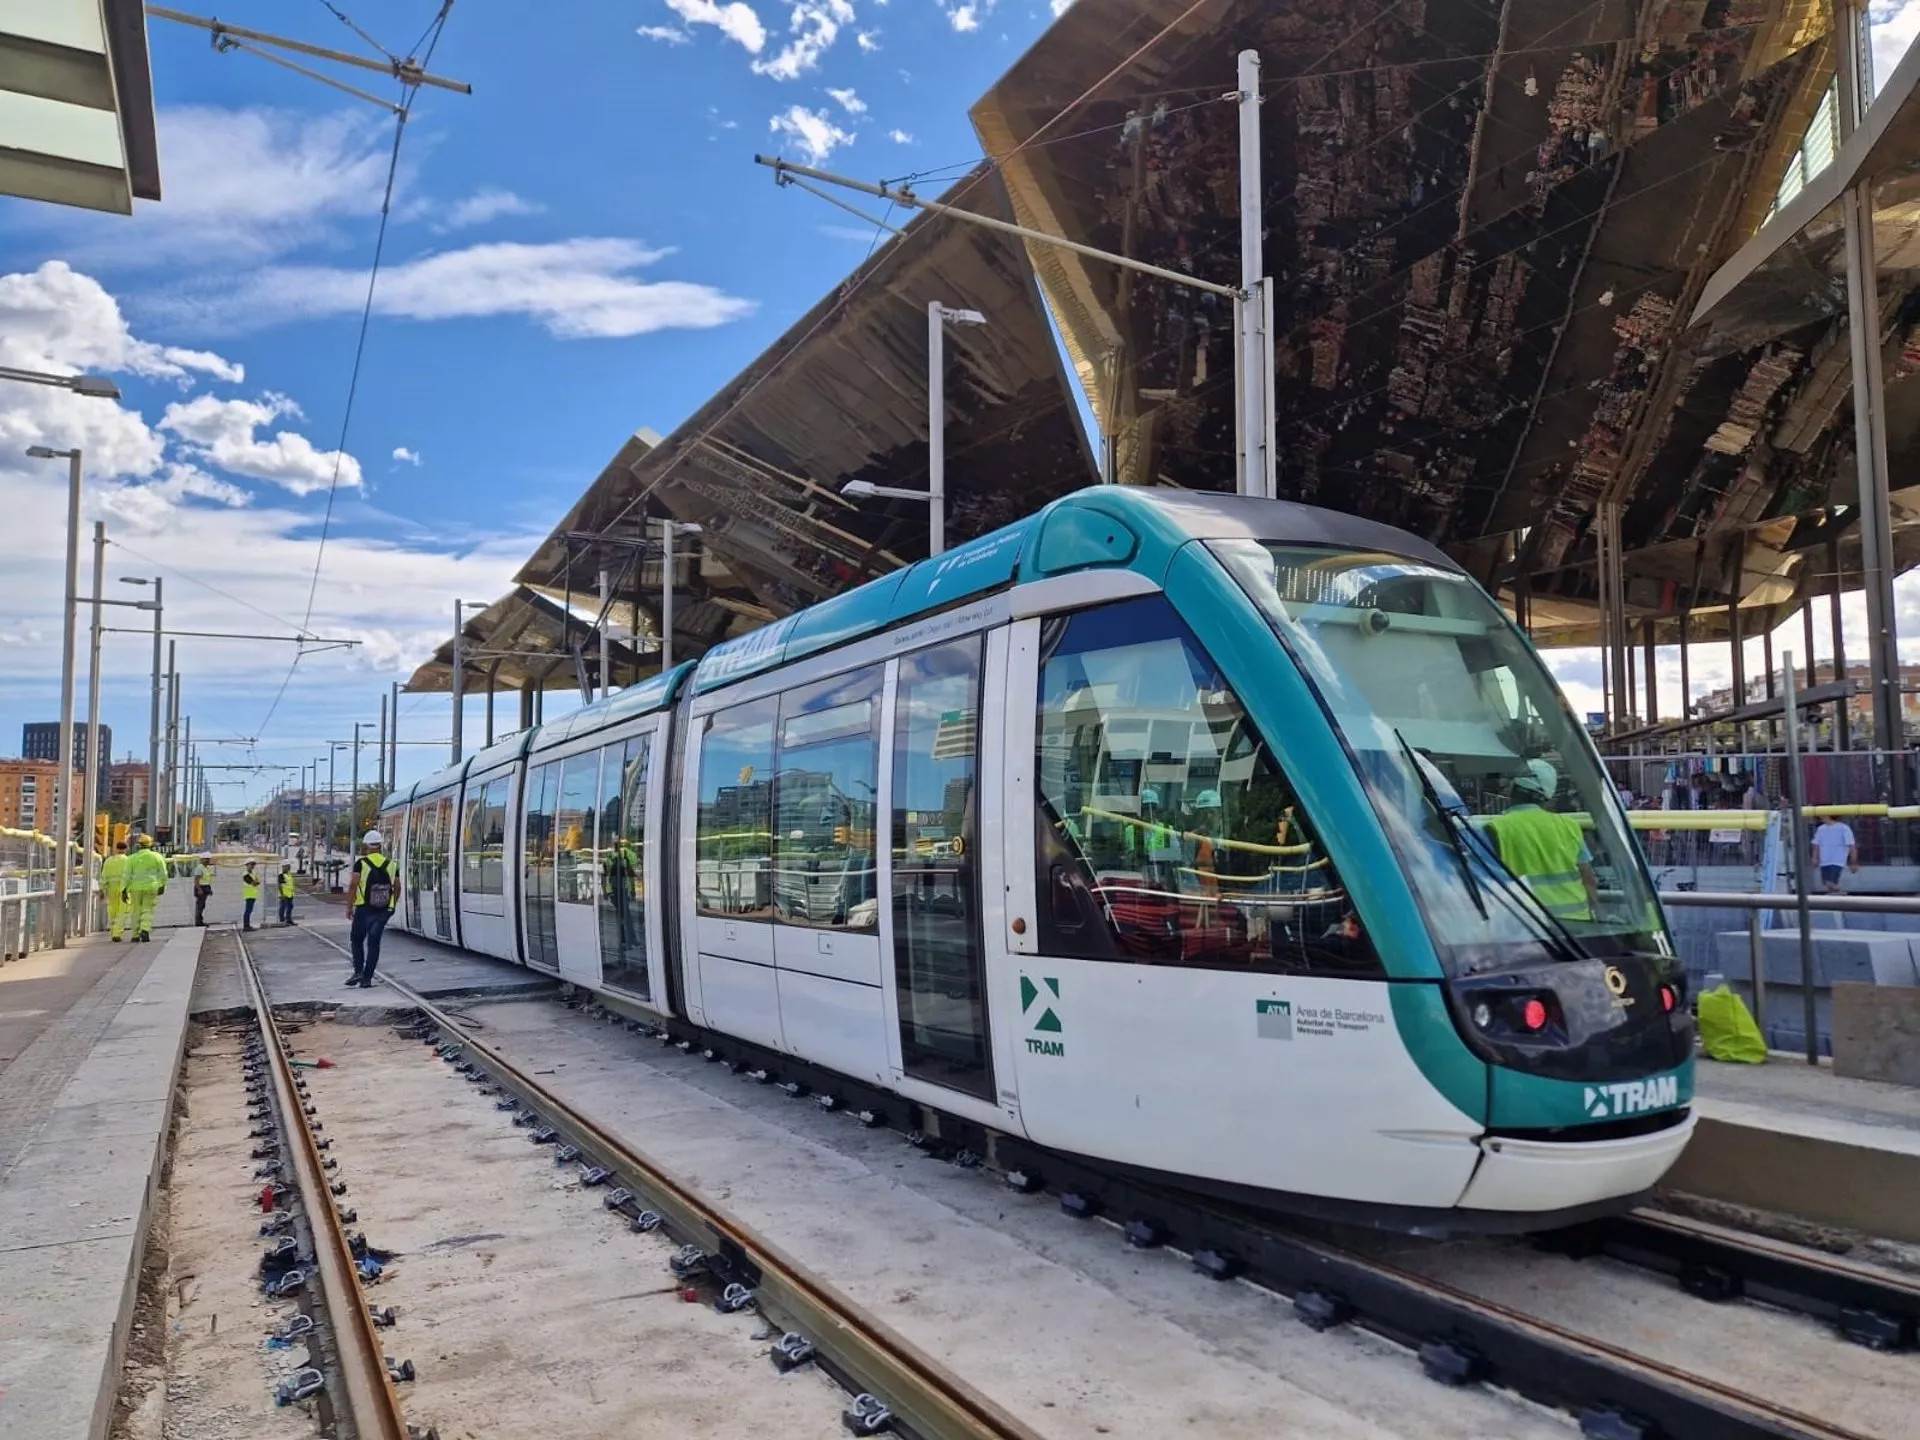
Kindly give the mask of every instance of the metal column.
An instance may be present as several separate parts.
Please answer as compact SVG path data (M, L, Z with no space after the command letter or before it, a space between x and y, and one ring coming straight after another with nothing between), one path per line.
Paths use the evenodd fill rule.
M1868 179L1848 189L1842 197L1847 264L1848 323L1859 497L1863 587L1867 616L1867 669L1874 744L1889 753L1903 749L1905 739L1900 707L1897 626L1893 595L1895 568L1889 495L1889 473L1872 184ZM1871 57L1865 5L1858 0L1835 0L1840 139L1844 142L1859 124L1871 99Z
M106 773L100 751L99 723L102 633L102 606L106 540L104 523L95 522L93 540L93 578L91 611L88 707L85 749L87 761L81 830L85 871L82 883L82 904L79 930L83 935L91 932L96 869L95 842L100 781Z
M451 691L452 709L451 732L451 763L457 764L462 756L463 741L462 728L464 698L462 689L464 664L463 645L463 603L458 599L454 603L455 623L451 659Z

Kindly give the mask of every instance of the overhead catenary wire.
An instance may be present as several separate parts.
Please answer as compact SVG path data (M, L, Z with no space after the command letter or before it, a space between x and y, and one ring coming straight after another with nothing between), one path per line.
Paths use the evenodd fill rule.
M364 359L378 277L389 223L400 154L406 126L419 91L418 83L402 82L402 100L396 111L395 126L364 302L357 333L311 580L300 630L309 631L326 552L356 396ZM430 63L455 0L443 0L434 17L410 53L426 45L417 69L423 72ZM264 735L297 671L302 655L296 653L255 733Z

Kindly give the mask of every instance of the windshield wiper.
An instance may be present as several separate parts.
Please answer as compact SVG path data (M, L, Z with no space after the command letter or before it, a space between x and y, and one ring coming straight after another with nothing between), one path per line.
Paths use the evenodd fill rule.
M1471 860L1458 829L1461 819L1455 811L1444 804L1438 790L1419 756L1396 726L1394 734L1420 782L1424 795L1441 822L1443 832L1453 852L1474 903L1483 920L1491 920L1478 880L1473 874Z
M1512 892L1517 891L1528 901L1527 912L1545 924L1545 938L1565 962L1592 958L1567 925L1511 870L1488 839L1466 819L1464 802L1455 808L1444 803L1429 771L1432 762L1417 753L1396 727L1395 736L1419 778L1425 796L1441 819L1444 831L1460 865L1476 907L1484 920L1490 918L1478 881L1473 874L1471 857L1463 831L1470 835L1491 869L1494 863L1513 883L1502 887L1496 892L1510 906L1517 905Z

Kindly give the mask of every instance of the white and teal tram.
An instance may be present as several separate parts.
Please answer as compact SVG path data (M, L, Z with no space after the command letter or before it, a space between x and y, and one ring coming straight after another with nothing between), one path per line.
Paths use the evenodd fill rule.
M715 648L702 659L498 745L387 799L382 826L404 862L403 928L553 974L704 1043L804 1065L1032 1144L1255 1203L1422 1227L1539 1229L1633 1201L1672 1164L1691 1133L1692 1030L1681 971L1639 851L1591 746L1529 644L1474 581L1428 543L1381 525L1289 503L1107 487L1070 495L1025 520ZM1527 874L1505 832L1525 810L1529 836L1574 835L1561 875Z

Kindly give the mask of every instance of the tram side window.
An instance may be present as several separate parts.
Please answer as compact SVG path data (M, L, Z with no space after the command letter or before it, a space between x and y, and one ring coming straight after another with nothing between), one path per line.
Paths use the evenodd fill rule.
M778 919L791 924L862 931L875 931L878 921L875 849L881 674L877 667L787 692L781 698L774 796L773 904Z
M466 800L462 836L462 892L471 895L499 895L503 893L504 835L508 780L502 777L491 781Z
M602 881L599 914L603 976L607 983L647 999L650 995L647 965L645 895L645 823L649 737L639 736L602 751L600 827Z
M556 856L555 873L556 898L559 902L586 904L595 901L597 861L595 815L598 800L599 752L595 751L567 758L561 772L559 799L554 818Z
M695 883L698 907L702 913L764 919L772 919L772 796L774 741L779 701L771 696L709 715L701 748L696 835Z
M1045 954L1210 968L1367 975L1380 973L1377 957L1313 824L1233 690L1165 597L1155 596L1087 610L1049 622L1043 641L1037 728L1037 852L1041 946Z

